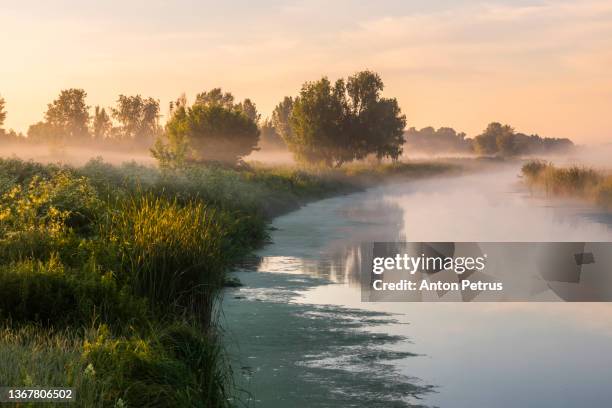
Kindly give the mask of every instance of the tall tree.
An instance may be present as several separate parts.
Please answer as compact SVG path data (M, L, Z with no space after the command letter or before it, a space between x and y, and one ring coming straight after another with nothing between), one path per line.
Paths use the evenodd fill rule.
M334 85L325 77L318 81L305 83L302 87L299 97L292 101L287 98L277 106L273 114L273 120L290 149L299 160L337 166L349 161L363 158L370 154L374 154L379 158L389 157L396 160L401 154L404 141L403 130L406 124L406 120L400 109L396 99L383 98L381 95L384 85L378 74L368 71L362 71L348 78L347 82L338 79ZM288 126L284 121L288 117Z
M150 144L160 132L159 119L160 106L158 101L150 97L145 99L140 95L130 96L120 95L117 101L116 107L112 109L112 117L120 123L120 127L116 129L116 133L119 138L125 140L130 140L144 144Z
M402 113L395 98L382 98L381 94L384 88L383 82L379 75L370 71L361 71L348 78L346 85L350 115L349 119L351 135L351 147L355 153L355 158L362 158L371 153L375 153L378 158L389 157L395 160L401 155L404 142L403 131L406 125L406 118Z
M4 131L3 126L6 119L7 113L5 109L5 99L0 96L0 133L3 133Z
M64 140L69 141L76 141L81 140L89 136L88 129L89 116L88 107L85 101L87 94L83 89L70 88L72 89L62 90L58 98L48 105L47 111L45 115L45 122L52 128L55 134Z
M290 121L290 117L293 109L293 98L291 97L285 96L283 100L276 106L272 114L271 123L272 125L278 133L285 141L293 139L294 135L292 134L292 130Z
M92 130L92 134L95 140L103 140L110 137L112 128L112 123L110 118L105 109L99 106L95 106L93 119Z
M338 166L352 158L353 154L349 145L349 134L347 124L347 108L345 94L345 83L339 79L334 85L325 77L318 81L305 83L302 87L299 97L295 99L290 118L292 138L286 141L289 148L294 154L298 160L314 163L323 163L329 166L334 165Z
M258 124L260 120L261 116L258 112L255 104L247 97L244 101L236 105L236 109L237 109L243 113L251 120L255 123Z
M283 139L280 135L277 130L269 119L265 119L260 128L260 142L259 146L265 150L273 150L286 149L286 145Z

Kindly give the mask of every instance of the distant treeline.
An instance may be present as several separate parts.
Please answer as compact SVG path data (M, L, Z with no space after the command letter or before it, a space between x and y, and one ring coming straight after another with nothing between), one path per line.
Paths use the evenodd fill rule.
M159 124L160 112L159 101L152 98L144 98L140 95L130 96L123 95L119 96L114 107L107 108L95 106L92 112L86 101L87 93L82 89L71 88L61 91L57 99L48 104L43 120L29 126L26 136L11 130L5 131L2 127L6 114L4 107L4 100L0 100L0 135L5 142L65 144L74 145L106 144L110 147L122 148L127 145L143 147L150 147L157 136L163 133L163 127Z
M405 134L406 143L404 147L407 151L431 154L454 153L466 153L490 156L513 156L554 153L566 151L574 147L573 141L566 138L543 138L536 134L528 135L516 132L511 126L494 122L489 124L483 132L473 138L467 138L464 132L456 132L453 128L443 127L436 130L432 127L427 127L420 130L411 127Z
M406 151L432 154L457 153L510 156L556 152L571 148L574 144L568 139L554 139L518 133L510 126L492 122L482 134L471 139L451 128L411 128L405 132L406 120L396 99L381 97L384 85L379 75L370 71L363 71L332 83L326 76L317 81L304 83L298 95L285 97L275 108L270 117L263 120L254 103L248 98L238 103L232 94L217 88L197 94L190 105L184 95L169 104L166 125L160 125L160 102L152 97L119 95L114 107L89 106L86 102L87 93L82 89L63 89L57 98L48 104L43 120L31 125L25 135L2 129L6 114L4 100L0 98L0 143L44 143L60 145L95 145L113 149L134 149L149 150L162 166L172 168L191 163L216 161L231 164L241 163L242 158L259 149L288 149L299 162L335 166L368 157L396 160Z

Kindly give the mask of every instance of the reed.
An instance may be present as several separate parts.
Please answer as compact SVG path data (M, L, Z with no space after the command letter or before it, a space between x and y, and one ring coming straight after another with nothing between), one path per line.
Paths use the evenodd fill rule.
M590 201L606 208L612 208L612 175L607 171L577 166L572 166L565 168L556 166L551 163L540 161L530 161L523 165L522 169L522 173L527 184L531 188L536 188L541 189L550 195L557 196L574 197Z

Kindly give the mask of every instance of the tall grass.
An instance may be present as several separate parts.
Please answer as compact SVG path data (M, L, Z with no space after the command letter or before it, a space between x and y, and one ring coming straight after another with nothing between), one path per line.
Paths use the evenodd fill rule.
M232 221L225 213L201 202L188 202L181 205L176 199L170 200L148 194L131 198L120 203L110 215L109 220L101 229L101 233L115 247L120 260L119 279L129 285L136 295L147 298L153 306L165 310L169 309L198 316L206 328L209 324L215 298L224 281L224 272L230 261L227 255L231 245L229 234Z
M5 323L0 328L0 380L5 385L66 386L76 387L79 407L227 407L231 399L231 371L218 340L215 314L228 267L267 239L267 221L274 215L297 207L308 200L361 187L362 180L379 180L389 175L437 173L446 170L440 166L384 165L373 168L348 167L340 170L246 167L237 170L213 166L188 168L168 173L134 163L114 167L97 159L80 168L0 159L0 317Z
M550 163L541 161L531 161L523 165L522 169L522 173L528 185L533 188L541 188L548 194L559 196L575 197L591 201L606 208L612 208L612 175L608 172L600 171L590 168L575 166L565 168L557 167Z
M106 391L101 384L97 383L92 371L83 366L81 358L83 350L83 333L71 330L64 330L46 329L33 325L26 325L16 328L11 328L9 324L0 327L0 376L3 385L18 387L44 386L49 387L68 387L75 388L78 393L77 406L86 407L103 407L102 398ZM51 403L47 406L58 406Z

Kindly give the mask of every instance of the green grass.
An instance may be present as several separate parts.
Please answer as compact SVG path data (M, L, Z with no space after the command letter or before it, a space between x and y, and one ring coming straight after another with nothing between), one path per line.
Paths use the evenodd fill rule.
M96 159L81 168L40 164L13 159L0 159L0 316L4 323L0 328L0 378L6 386L68 386L76 388L79 407L228 407L232 396L232 375L218 339L217 314L222 286L229 284L224 274L232 264L266 241L269 218L297 207L310 200L360 188L393 177L415 177L446 172L451 166L430 164L351 165L341 169L304 169L255 165L234 169L212 166L189 167L172 173L133 163L115 167Z
M574 197L587 200L609 209L612 209L612 176L609 172L596 170L591 168L575 166L565 168L557 167L550 163L541 161L531 161L522 166L522 173L527 183L530 187L540 188L548 194L557 196Z

